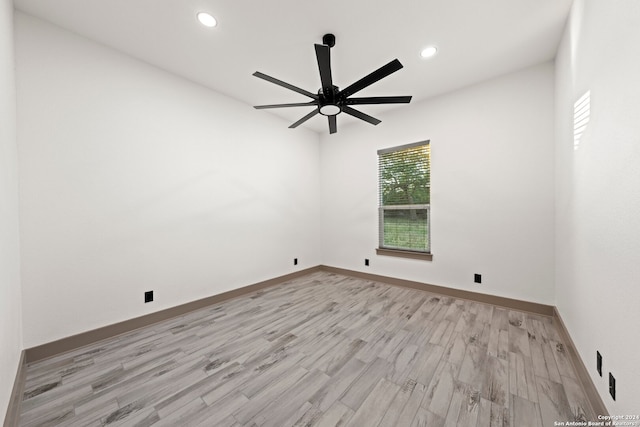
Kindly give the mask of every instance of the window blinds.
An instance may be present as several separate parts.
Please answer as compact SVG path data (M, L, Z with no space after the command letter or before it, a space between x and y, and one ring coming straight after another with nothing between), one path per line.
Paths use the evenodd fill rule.
M430 253L429 227L430 223L430 145L428 140L416 143L395 147L378 151L379 168L379 248Z

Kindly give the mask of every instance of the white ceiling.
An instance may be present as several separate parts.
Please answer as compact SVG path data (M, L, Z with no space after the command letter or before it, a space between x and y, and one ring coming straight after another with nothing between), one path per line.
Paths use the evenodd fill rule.
M252 76L252 72L259 71L315 93L320 85L313 43L321 43L323 34L330 32L336 35L336 46L331 50L334 84L343 88L395 58L403 62L403 69L358 93L363 96L413 95L412 103L480 81L552 59L555 55L572 0L328 0L322 2L305 0L14 0L16 9L41 18L251 105L309 101L306 97ZM277 114L292 123L310 111L309 107L261 110L259 114ZM208 11L220 22L216 28L207 28L198 23L195 16L198 11ZM316 116L307 122L306 127L321 132L327 132L326 118ZM429 60L420 59L420 50L431 43L439 47L439 55ZM392 108L409 108L405 105L357 107L372 116ZM353 121L365 127L371 125L341 114L338 119L338 128Z

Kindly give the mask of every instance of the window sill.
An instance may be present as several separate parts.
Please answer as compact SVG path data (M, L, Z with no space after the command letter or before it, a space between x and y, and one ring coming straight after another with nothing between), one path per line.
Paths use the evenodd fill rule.
M377 255L391 256L429 261L432 261L433 254L429 253L425 253L408 251L391 249L377 248L376 251Z

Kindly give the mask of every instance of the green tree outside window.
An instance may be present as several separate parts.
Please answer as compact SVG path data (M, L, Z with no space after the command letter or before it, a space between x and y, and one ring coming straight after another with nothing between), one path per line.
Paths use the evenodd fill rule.
M380 239L380 248L424 252L430 252L429 226L430 206L430 145L428 141L379 151Z

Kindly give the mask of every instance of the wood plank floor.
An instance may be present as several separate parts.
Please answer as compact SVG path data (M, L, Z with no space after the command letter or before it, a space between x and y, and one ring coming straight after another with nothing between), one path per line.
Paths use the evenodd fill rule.
M28 366L20 426L315 426L478 426L553 426L555 421L596 420L550 318L320 271L298 279L86 347Z

